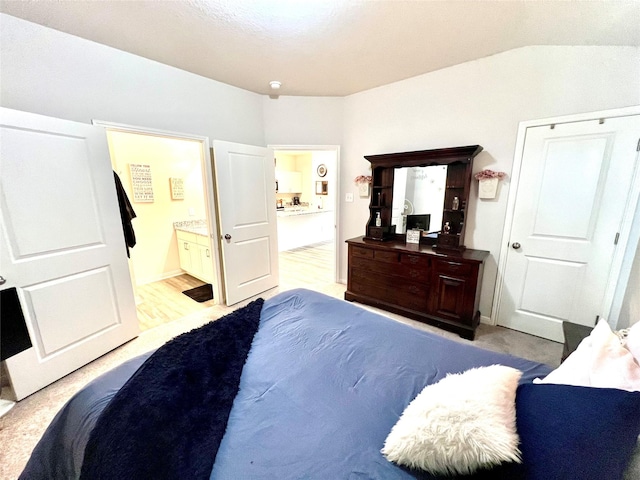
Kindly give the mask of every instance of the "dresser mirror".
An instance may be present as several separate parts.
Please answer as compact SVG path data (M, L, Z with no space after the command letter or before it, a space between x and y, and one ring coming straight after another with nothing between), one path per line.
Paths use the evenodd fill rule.
M424 235L441 231L446 185L447 165L433 165L431 166L405 167L395 167L394 172L392 199L392 215L391 224L396 226L395 234L406 234L408 229L422 229Z
M478 144L470 146L364 156L371 163L373 183L365 238L379 241L404 239L408 229L423 229L424 243L445 249L464 249L464 237L465 213L469 198L473 158L483 149Z

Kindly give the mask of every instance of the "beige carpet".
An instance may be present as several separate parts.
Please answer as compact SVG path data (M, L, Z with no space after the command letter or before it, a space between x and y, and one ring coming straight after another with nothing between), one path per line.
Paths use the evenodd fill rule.
M198 327L229 312L246 304L248 300L232 307L215 306L167 324L145 331L137 338L109 353L38 392L21 401L4 417L0 419L0 480L12 480L17 478L26 463L33 448L56 413L68 399L88 382L117 365L128 359L158 347L174 336ZM558 366L562 348L560 344L499 327L480 325L474 343L461 339L458 335L376 309L370 309L420 329L431 331L455 340L500 352L513 354L532 360ZM343 298L345 285L331 283L316 286L316 290L338 298ZM266 299L288 288L284 286L259 295Z

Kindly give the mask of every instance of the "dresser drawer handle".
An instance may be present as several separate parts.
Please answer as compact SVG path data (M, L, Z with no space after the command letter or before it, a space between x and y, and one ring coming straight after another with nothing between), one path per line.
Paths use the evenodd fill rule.
M409 271L409 276L412 278L416 278L420 276L421 274L422 273L418 270L412 269L410 270Z
M410 293L415 294L416 294L420 293L421 289L416 286L412 285L408 288L408 289Z
M419 257L413 256L409 256L408 259L409 259L409 263L413 264L417 264L419 261Z

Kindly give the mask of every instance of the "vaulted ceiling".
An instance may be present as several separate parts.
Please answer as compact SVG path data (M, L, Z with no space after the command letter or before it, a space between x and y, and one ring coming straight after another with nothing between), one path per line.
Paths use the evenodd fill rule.
M518 0L492 1L412 0L175 0L99 0L1 0L0 8L2 12L254 92L264 94L273 93L269 86L271 79L283 82L279 94L287 95L342 96L523 46L540 45L573 45L640 46L640 1L600 1Z

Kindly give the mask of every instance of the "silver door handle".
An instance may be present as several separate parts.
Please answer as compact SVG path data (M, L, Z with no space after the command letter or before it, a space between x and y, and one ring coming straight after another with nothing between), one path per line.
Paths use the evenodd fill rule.
M0 276L0 285L4 285L6 283L6 279L4 277Z
M512 248L517 250L518 249L522 248L521 247L520 243L516 242L515 242L512 244Z
M230 234L225 234L224 239L226 240L230 240L232 238Z

